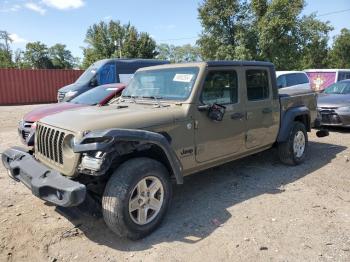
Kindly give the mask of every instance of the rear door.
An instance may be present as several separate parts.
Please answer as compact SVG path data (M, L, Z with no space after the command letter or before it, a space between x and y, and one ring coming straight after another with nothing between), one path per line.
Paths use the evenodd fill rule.
M242 80L240 76L242 75L242 68L238 67L225 67L219 68L209 69L203 84L198 105L211 105L215 103L225 106L226 110L222 121L215 121L209 118L207 111L195 110L195 122L196 162L204 162L214 160L237 154L244 150L245 132L245 117L244 102L242 102Z
M245 71L245 85L247 90L247 94L245 98L246 108L247 112L246 113L246 149L252 149L256 147L262 147L271 144L275 141L278 128L279 119L278 118L279 106L278 99L273 97L271 76L268 68L260 67L247 67Z

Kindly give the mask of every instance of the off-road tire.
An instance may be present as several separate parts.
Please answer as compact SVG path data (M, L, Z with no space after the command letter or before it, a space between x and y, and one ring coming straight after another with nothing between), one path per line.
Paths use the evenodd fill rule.
M162 221L170 204L172 193L172 187L168 170L164 166L163 164L155 160L148 158L134 158L123 163L111 176L106 185L102 199L102 210L104 219L108 227L119 236L133 240L140 239L148 235L158 227ZM154 219L147 224L143 225L139 225L133 221L129 213L129 200L133 190L138 183L147 176L152 176L157 178L161 181L164 191L163 203L160 210Z
M280 161L285 164L290 165L298 165L302 163L305 159L308 149L308 137L305 126L303 123L295 121L292 127L288 136L287 141L278 143L278 153ZM302 155L298 157L294 151L294 139L296 135L300 130L304 135L305 141L305 146L304 151Z

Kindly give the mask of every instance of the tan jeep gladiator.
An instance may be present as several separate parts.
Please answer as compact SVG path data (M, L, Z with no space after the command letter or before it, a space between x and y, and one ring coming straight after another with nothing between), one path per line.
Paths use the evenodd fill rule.
M291 165L299 164L304 160L308 145L308 133L315 125L317 117L316 93L279 94L276 84L275 70L273 64L266 62L244 61L212 61L205 62L165 65L139 69L136 73L121 97L107 107L95 107L66 111L44 118L37 123L35 138L35 151L31 153L19 148L11 148L2 153L2 160L10 176L26 185L36 196L55 205L67 207L79 205L86 199L88 194L100 204L105 221L112 231L121 236L136 239L142 238L158 227L169 207L172 194L171 179L182 185L185 176L277 146L281 162Z

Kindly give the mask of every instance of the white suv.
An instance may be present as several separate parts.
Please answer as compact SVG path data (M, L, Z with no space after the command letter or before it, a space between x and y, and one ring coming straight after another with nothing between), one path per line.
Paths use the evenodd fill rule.
M311 90L311 87L309 79L306 73L301 71L276 71L277 83L278 88L284 90L289 89L287 90L294 89L304 89Z

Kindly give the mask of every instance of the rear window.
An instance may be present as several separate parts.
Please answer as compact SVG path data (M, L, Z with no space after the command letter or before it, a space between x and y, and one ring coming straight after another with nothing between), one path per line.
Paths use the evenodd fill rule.
M350 79L350 72L339 72L338 75L338 81L344 80L346 79Z

